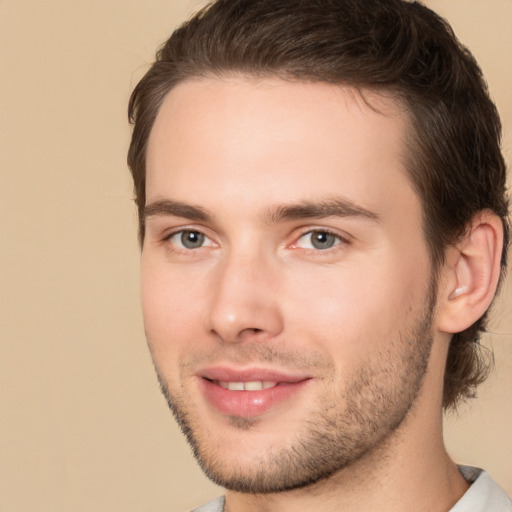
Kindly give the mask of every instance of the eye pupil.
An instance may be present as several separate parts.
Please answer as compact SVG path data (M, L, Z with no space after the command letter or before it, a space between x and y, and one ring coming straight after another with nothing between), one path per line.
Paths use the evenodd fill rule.
M181 235L181 242L185 248L191 249L198 248L202 246L204 242L204 236L202 233L194 231L184 231Z
M313 232L311 236L311 243L315 249L327 249L333 247L336 241L336 236L327 232L317 231L319 232Z

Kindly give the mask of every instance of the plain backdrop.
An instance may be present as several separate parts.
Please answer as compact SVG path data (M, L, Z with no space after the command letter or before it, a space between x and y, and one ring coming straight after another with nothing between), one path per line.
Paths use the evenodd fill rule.
M0 0L0 187L1 271L0 406L0 510L4 512L177 511L190 509L220 492L201 475L159 392L145 343L139 306L136 221L131 182L125 162L129 133L125 110L131 90L151 62L155 51L177 24L202 5L194 0ZM492 332L484 341L496 351L497 370L480 392L479 398L446 419L446 441L456 461L484 467L512 494L512 288L508 281L495 311ZM427 3L451 21L457 34L470 47L481 64L502 115L505 130L504 149L509 165L512 159L512 0L433 0Z

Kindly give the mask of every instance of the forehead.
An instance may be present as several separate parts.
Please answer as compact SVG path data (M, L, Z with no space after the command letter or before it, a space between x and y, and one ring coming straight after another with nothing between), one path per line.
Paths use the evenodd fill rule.
M190 201L225 206L227 200L244 209L261 204L263 199L269 203L321 199L330 194L342 195L371 209L382 208L383 197L415 196L405 171L404 142L408 121L399 103L376 93L322 83L295 82L278 79L258 79L234 77L225 79L209 78L181 83L167 95L158 114L150 136L147 155L147 203L169 195Z

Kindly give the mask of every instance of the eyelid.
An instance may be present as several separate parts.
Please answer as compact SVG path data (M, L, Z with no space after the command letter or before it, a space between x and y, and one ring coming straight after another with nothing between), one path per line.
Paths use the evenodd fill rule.
M212 231L203 226L195 224L177 224L172 226L167 227L161 230L162 233L161 238L163 239L167 239L176 234L185 231L199 232L212 239L211 232Z
M196 250L204 248L216 247L218 244L208 230L201 226L193 225L182 225L171 228L165 232L162 238L162 242L172 245L175 250L182 251L190 252ZM194 249L182 247L179 245L171 242L172 238L185 232L194 232L199 233L205 237L205 238L211 242L206 245L203 245L199 247Z
M161 243L166 243L173 246L177 250L181 250L189 252L203 248L219 247L219 243L208 228L195 224L189 224L187 225L181 225L166 229L160 237ZM305 250L309 250L317 252L328 252L341 245L350 245L353 241L353 237L347 233L334 228L320 225L316 226L309 225L295 230L296 234L292 235L292 242L285 245L293 249L303 249L296 244L304 236L317 232L326 233L338 238L338 242L330 248L323 249L309 248L302 248ZM172 237L188 231L201 233L204 237L210 241L209 245L204 245L195 249L180 247L180 245L169 243Z
M352 241L352 237L345 233L337 230L333 228L322 226L308 226L307 228L303 228L299 233L300 234L294 236L294 241L288 246L295 249L299 249L302 248L297 245L299 240L305 236L314 233L326 233L335 237L338 239L338 243L329 248L325 249L305 248L304 249L313 251L322 252L327 252L334 249L340 245L349 245Z

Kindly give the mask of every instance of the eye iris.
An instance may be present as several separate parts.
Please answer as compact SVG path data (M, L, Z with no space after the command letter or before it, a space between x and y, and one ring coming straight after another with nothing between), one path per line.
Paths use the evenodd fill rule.
M198 248L202 246L204 242L204 235L201 233L193 231L184 231L181 235L181 242L185 248L191 249Z
M327 232L313 232L311 236L311 243L315 249L328 249L334 246L336 239L335 235L331 234Z

